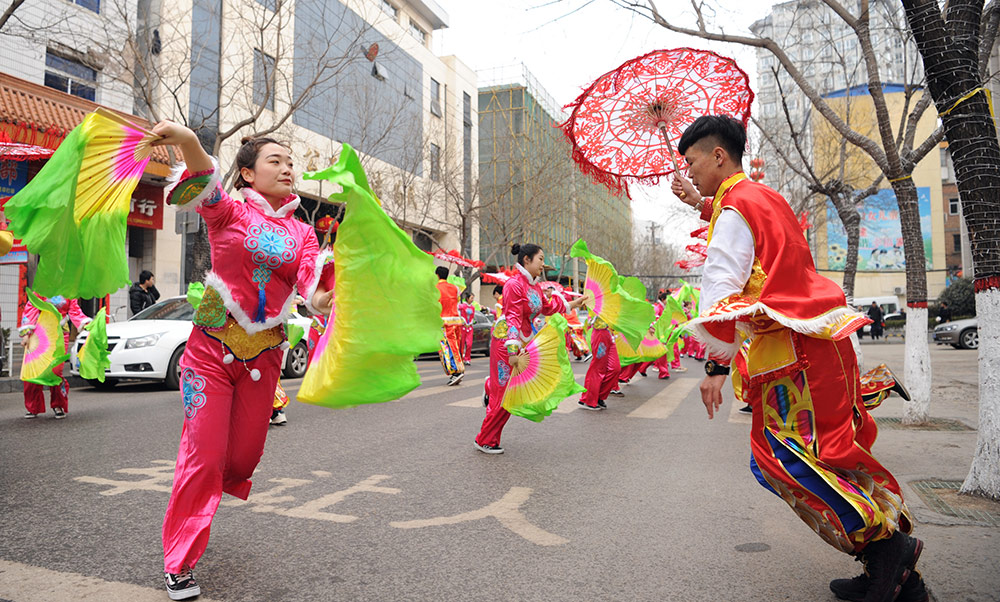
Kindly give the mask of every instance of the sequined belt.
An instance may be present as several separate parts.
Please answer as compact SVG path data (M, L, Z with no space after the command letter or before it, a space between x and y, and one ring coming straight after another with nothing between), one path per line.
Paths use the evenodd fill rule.
M285 340L285 332L283 326L279 325L269 329L250 334L232 317L227 316L224 326L216 330L203 329L206 335L224 344L237 360L244 361L252 360L267 350L280 347Z

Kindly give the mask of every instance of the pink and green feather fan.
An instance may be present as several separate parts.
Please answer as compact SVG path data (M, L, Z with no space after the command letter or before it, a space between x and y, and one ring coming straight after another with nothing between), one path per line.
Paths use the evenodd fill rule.
M54 368L65 362L68 356L65 350L65 344L61 326L61 315L54 305L41 299L32 291L28 289L27 293L30 303L41 312L34 329L29 335L25 348L20 377L22 381L48 386L56 386L62 382L62 378L53 372Z
M520 353L528 359L526 365L513 369L502 402L502 407L512 414L520 416L539 423L546 417L567 397L585 390L575 380L569 360L565 340L568 324L562 315L556 314L547 318L545 326L527 343Z

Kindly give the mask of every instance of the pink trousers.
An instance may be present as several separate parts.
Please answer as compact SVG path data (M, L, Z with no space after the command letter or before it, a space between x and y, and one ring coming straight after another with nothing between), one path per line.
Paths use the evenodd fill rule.
M499 446L502 431L511 414L501 406L502 401L511 373L511 369L508 361L509 357L503 339L491 338L490 357L490 374L484 385L489 398L487 412L482 424L481 429L475 440L479 445L488 446Z
M282 355L278 348L268 350L246 363L236 360L229 364L223 362L225 352L222 343L210 337L200 328L194 327L182 358L181 388L185 415L171 493L162 529L165 572L180 573L185 566L193 568L207 547L211 524L223 492L245 500L251 489L250 477L261 459L269 424ZM260 371L260 380L253 381L250 370Z
M34 414L45 414L44 386L37 384L23 381L24 401L27 412ZM60 408L65 411L68 411L68 383L64 377L58 386L49 386L50 394L50 404L53 409ZM52 370L58 376L62 376L65 364L61 364Z
M579 400L591 407L596 407L599 401L603 401L616 386L621 368L616 348L610 329L594 329L591 338L591 345L593 356L585 378L584 385L586 389Z
M474 331L472 326L461 326L461 337L462 357L465 362L470 362L471 358L471 348L473 341L473 337Z

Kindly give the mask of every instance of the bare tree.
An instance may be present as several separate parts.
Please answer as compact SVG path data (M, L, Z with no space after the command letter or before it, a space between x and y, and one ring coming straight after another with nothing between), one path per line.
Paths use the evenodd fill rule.
M14 14L17 9L23 4L25 0L12 0L10 4L0 16L0 30L3 30L4 27Z
M695 19L694 27L679 25L663 14L653 1L610 0L619 6L648 18L665 29L705 40L736 44L765 50L772 54L793 83L805 96L818 114L849 142L868 154L890 183L898 203L906 264L907 318L905 376L912 399L904 405L904 424L924 423L929 417L931 364L926 334L927 310L926 260L921 231L917 191L911 175L917 163L938 146L945 134L941 126L921 142L916 140L918 122L933 101L926 93L912 103L910 96L904 101L899 123L894 123L885 96L880 70L880 58L873 50L871 23L871 2L860 0L851 10L836 0L822 0L822 4L845 25L860 48L866 82L877 124L877 136L869 137L851 128L812 84L803 72L802 65L790 56L789 49L771 38L731 34L710 24L713 12L704 2L692 2ZM891 18L894 14L893 3L875 2L876 6Z
M956 172L963 216L968 226L974 263L976 304L979 317L979 372L980 414L977 450L962 490L1000 500L1000 381L996 378L1000 370L1000 224L1000 148L988 89L984 88L987 78L986 64L995 43L1000 10L995 0L984 6L983 0L951 0L942 7L935 0L904 0L902 4L922 57L930 93L940 113Z

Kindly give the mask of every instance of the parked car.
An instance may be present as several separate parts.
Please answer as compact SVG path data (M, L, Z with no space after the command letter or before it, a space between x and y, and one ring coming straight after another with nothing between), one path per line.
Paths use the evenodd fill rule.
M470 353L481 353L485 356L490 356L490 343L493 323L494 319L492 315L487 313L477 312L474 314L473 333L473 341L471 346ZM420 359L427 359L437 357L437 352L433 353L424 353L419 356Z
M123 322L112 322L107 325L107 332L110 368L106 370L106 382L92 381L93 386L108 388L115 386L120 380L161 380L168 389L178 389L180 373L179 362L192 329L194 309L187 301L186 296L177 296L156 303ZM288 378L298 378L304 374L308 352L307 341L303 339L283 356L283 375ZM76 355L90 333L84 331L77 338L71 349L71 374L79 376L79 361ZM289 320L308 330L311 320L293 313Z
M901 318L905 318L904 314L898 313L891 313L883 316L883 323L896 319ZM861 333L858 338L862 338L866 335L870 335L871 328L871 324L866 324L862 329ZM864 314L863 307L862 309Z
M979 344L978 337L978 325L977 318L970 318L944 323L936 325L933 332L933 340L938 344L951 344L954 348L971 349L977 349Z

